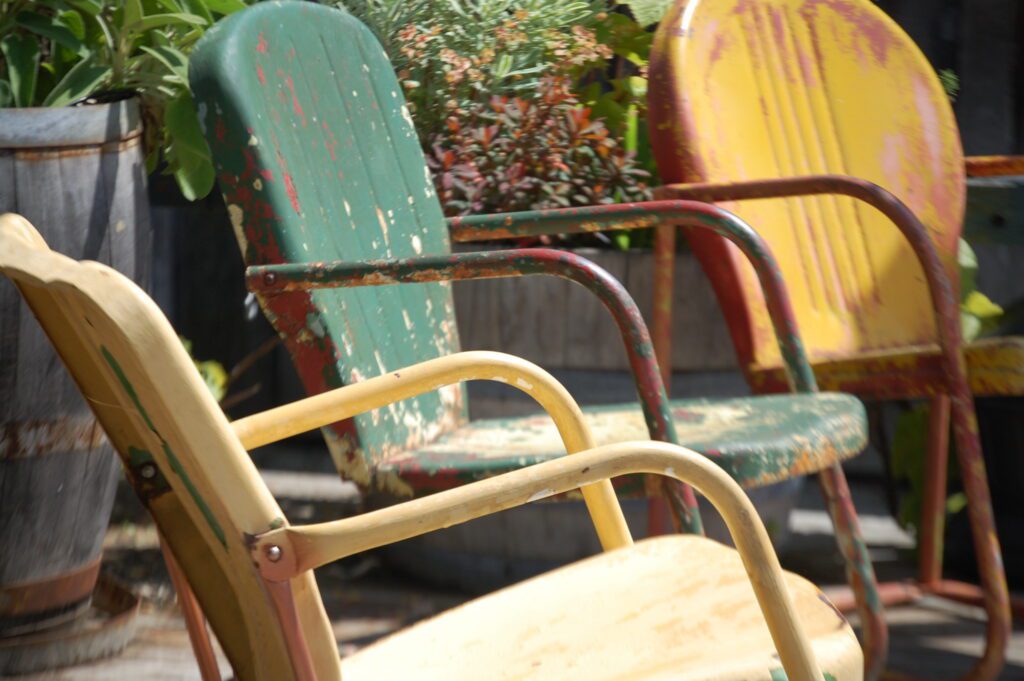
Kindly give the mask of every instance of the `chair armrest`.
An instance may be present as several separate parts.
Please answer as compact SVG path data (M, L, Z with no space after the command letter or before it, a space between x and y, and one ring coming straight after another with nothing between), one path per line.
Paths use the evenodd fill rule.
M750 262L758 277L785 365L789 382L797 391L810 392L816 390L815 379L801 341L792 306L777 264L766 242L748 225L734 214L706 202L715 199L681 197L682 200L662 200L601 206L503 214L499 216L471 216L449 220L452 238L456 241L510 238L555 233L580 233L608 228L611 224L618 228L645 228L679 226L712 230L737 246ZM655 318L659 315L659 306L664 302L656 301Z
M376 377L309 397L234 421L231 427L247 450L307 431L454 383L469 380L493 380L509 384L533 397L554 420L569 454L593 447L592 435L577 404L561 384L540 367L519 358L502 353L476 351L459 353L426 361ZM605 480L586 487L582 492L605 550L633 543L610 481Z
M657 362L648 328L636 303L619 281L593 262L567 251L538 248L480 252L373 261L318 263L249 267L246 274L248 290L264 296L318 288L351 287L541 275L552 275L567 279L583 286L595 295L610 312L621 334L650 436L654 439L678 444L679 440L668 404L667 394ZM666 490L681 529L700 533L701 525L695 497L689 488Z
M246 273L247 287L254 293L265 296L301 290L389 285L407 283L471 280L539 275L557 276L579 284L591 291L610 312L621 333L652 439L678 443L664 388L653 353L649 331L636 303L619 281L593 262L570 252L543 248L531 248L355 262L331 262L249 267Z
M309 570L350 555L453 525L624 474L643 473L663 475L694 485L711 501L724 518L750 579L789 679L821 679L809 644L798 622L780 566L759 516L737 483L712 462L697 453L665 443L633 442L605 446L543 463L397 505L350 518L311 525L279 528L256 537L251 551L262 577L269 582L282 582Z
M964 361L960 349L960 328L959 311L952 284L938 255L927 229L910 209L895 196L878 185L854 177L838 175L820 175L727 183L701 183L665 185L654 190L657 197L707 201L742 200L832 194L845 195L873 206L889 219L901 232L913 250L924 271L937 321L939 340L944 359L944 366L948 376L961 375L963 385L953 392L964 391L959 399L971 399L966 382Z
M1003 176L1024 175L1024 156L975 156L965 158L965 170L967 177L986 177Z
M469 242L511 238L521 236L541 236L581 231L586 232L595 232L620 229L649 228L660 224L661 218L653 213L643 213L636 215L624 215L613 209L613 205L594 206L453 217L446 220L452 239L457 242ZM581 225L579 229L567 229L565 225ZM631 205L644 205L640 203Z

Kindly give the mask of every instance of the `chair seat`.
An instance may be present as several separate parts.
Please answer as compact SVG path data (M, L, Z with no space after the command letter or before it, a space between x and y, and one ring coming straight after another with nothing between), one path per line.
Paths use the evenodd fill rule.
M872 399L904 399L926 397L949 392L938 346L929 345L877 352L836 360L815 360L814 369L819 384L823 389L841 391ZM978 340L965 346L964 352L972 394L979 396L1024 396L1024 337L995 337ZM750 372L750 383L758 393L783 392L788 390L784 373L778 368L756 368Z
M737 552L706 538L686 535L673 535L641 541L631 547L601 554L490 594L397 633L341 661L345 681L392 679L491 681L539 679L636 680L775 680L783 677L776 651ZM808 635L825 678L843 681L862 678L862 657L855 635L843 617L809 581L787 572L787 582L796 607L797 617Z
M681 444L711 457L744 487L754 487L810 473L859 453L868 441L864 406L852 396L833 393L778 395L721 400L672 400L670 405ZM564 455L565 450L554 424L546 414L507 419L486 419L472 422L419 449L404 452L379 462L376 472L393 481L395 475L418 491L442 489ZM640 407L636 403L585 408L587 420L598 445L650 438Z

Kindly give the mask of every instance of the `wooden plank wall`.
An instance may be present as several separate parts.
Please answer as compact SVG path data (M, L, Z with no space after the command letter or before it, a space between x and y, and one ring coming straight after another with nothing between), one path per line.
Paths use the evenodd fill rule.
M515 354L550 368L613 370L628 370L628 362L621 337L609 313L593 294L577 284L550 276L529 277L453 283L455 303L463 349L499 350ZM679 372L736 369L736 361L723 317L709 283L694 258L687 253L680 255L677 264L678 281L674 303L673 368ZM651 320L652 253L643 251L625 252L586 250L578 253L598 264L623 283L637 302L646 320Z
M975 155L1024 153L1024 4L1017 0L879 0L877 4L896 21L917 43L936 69L952 69L960 80L960 93L954 104L966 153Z

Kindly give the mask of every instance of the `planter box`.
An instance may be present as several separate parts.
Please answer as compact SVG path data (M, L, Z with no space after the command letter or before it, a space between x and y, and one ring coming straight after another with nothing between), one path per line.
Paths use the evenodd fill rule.
M99 569L102 541L109 521L120 464L65 368L12 284L0 276L0 490L0 635L9 636L0 659L0 676L9 671L27 672L40 665L110 654L124 645L126 629L98 640L84 635L62 647L58 657L20 655L17 634L57 625L87 609ZM147 288L151 253L142 141L142 124L137 102L133 99L107 104L68 108L0 110L0 212L18 212L31 221L52 249L76 259L96 260L113 266Z

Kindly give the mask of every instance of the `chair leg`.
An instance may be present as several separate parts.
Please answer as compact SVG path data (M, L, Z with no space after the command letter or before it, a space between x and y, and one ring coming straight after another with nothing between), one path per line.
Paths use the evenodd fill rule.
M955 375L951 397L951 411L953 430L956 437L958 464L967 501L967 510L984 598L984 606L988 616L985 649L982 657L965 677L974 681L987 681L998 677L1004 665L1007 645L1012 624L1008 588L1002 566L1001 552L995 526L987 476L983 459L972 397L961 365L959 375Z
M840 465L837 463L819 473L819 482L833 522L838 544L846 565L847 580L852 590L862 624L862 632L865 670L864 677L865 681L877 681L883 673L888 653L888 629L872 564L860 529L858 516L853 505L847 481Z
M924 487L920 523L919 562L918 579L923 586L927 587L938 583L942 576L943 537L945 524L949 438L949 429L951 402L947 395L941 395L932 399L930 404L924 472Z
M196 598L168 546L161 535L160 544L167 569L177 596L179 605L185 621L191 645L199 667L202 681L221 681L219 668L206 625L206 621Z

